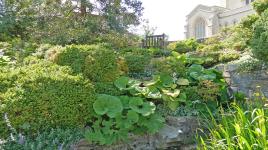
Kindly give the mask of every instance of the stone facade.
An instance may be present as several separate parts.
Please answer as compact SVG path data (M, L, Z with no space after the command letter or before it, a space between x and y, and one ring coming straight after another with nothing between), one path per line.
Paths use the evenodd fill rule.
M246 16L255 13L255 12L250 4L253 0L225 0L225 6L222 7L218 6L211 6L199 5L193 10L191 12L187 17L185 28L185 37L188 38L194 38L201 39L213 36L219 32L221 28L226 27L233 25L237 23Z

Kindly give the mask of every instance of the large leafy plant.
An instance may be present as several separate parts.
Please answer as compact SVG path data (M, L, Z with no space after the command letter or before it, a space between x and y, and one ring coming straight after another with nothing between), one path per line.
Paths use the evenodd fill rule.
M103 145L104 144L112 144L118 141L123 141L127 139L130 132L131 133L140 134L149 132L150 133L155 133L162 127L164 120L160 115L155 114L156 107L154 103L150 102L146 102L143 98L139 97L117 96L119 97L102 94L97 97L97 99L93 105L94 110L96 114L96 119L93 124L91 128L86 132L85 136L87 140Z
M131 79L127 77L122 77L115 81L115 86L122 91L126 92L130 95L145 98L150 101L153 101L164 104L167 107L173 111L177 110L179 106L187 106L205 112L207 105L214 110L223 103L225 103L228 99L226 84L220 72L214 69L206 69L200 65L192 65L186 70L187 77L183 78L184 77L171 76L167 74L163 74L157 75L150 81L143 82ZM191 100L187 99L194 93L198 93L199 99ZM191 87L196 87L196 90L191 93L186 91ZM197 89L201 89L199 93Z

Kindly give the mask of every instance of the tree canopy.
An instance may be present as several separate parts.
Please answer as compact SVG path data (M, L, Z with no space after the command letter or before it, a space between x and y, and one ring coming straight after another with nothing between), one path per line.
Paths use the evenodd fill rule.
M66 0L16 0L18 1L10 0L6 0L4 4L4 11L3 15L0 19L0 40L4 41L15 37L19 37L23 39L29 39L31 36L31 40L39 42L45 42L55 44L84 43L91 43L99 39L100 35L102 35L113 32L120 33L126 33L129 26L132 25L137 25L140 23L140 19L143 9L141 0Z

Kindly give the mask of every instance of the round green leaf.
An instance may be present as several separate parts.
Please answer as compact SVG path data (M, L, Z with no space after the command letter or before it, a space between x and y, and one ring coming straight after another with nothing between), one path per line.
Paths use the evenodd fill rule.
M115 116L123 111L123 106L119 98L116 98L118 97L102 94L98 96L96 101L94 102L93 107L94 111L99 115L102 115L107 114L110 118L114 118Z
M127 120L132 123L137 123L139 119L139 116L135 111L131 110L129 112L128 110L127 116Z
M121 77L115 81L114 84L117 88L121 90L125 90L127 87L129 80L129 78L127 77Z
M142 98L136 97L131 99L129 104L131 109L136 112L143 115L144 116L150 116L148 115L153 114L156 108L156 107L152 102L148 102L144 103Z

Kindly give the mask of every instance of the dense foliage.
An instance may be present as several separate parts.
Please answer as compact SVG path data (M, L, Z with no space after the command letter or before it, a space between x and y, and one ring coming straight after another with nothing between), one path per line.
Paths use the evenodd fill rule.
M254 1L253 6L257 13L260 14L264 12L268 7L268 1L266 0L255 0L255 3Z
M130 34L127 30L130 25L139 25L143 9L142 4L139 0L129 0L117 1L115 2L111 0L99 0L95 1L83 0L76 1L72 0L59 0L55 1L47 0L41 0L37 1L35 0L21 1L5 0L4 11L0 20L0 41L8 41L16 37L26 41L33 41L39 43L44 43L59 44L63 45L68 44L90 44L98 42L108 42L118 47L118 42L122 43L120 40L125 41L125 46L135 40L135 35ZM122 35L118 36L119 32ZM121 39L119 40L114 40L115 39Z
M205 138L200 137L199 149L213 150L216 149L222 150L229 149L265 149L268 147L267 138L267 129L268 125L267 114L267 108L262 105L266 103L265 98L260 96L261 93L256 93L259 98L254 100L254 104L251 103L248 108L244 108L237 104L233 105L230 109L226 111L222 110L221 114L218 121L215 117L210 118L209 133Z
M127 140L130 133L138 134L151 133L156 133L163 125L164 119L159 115L154 112L156 108L155 104L151 102L146 102L142 97L137 97L119 96L119 97L102 94L103 95L99 95L97 99L93 105L93 107L97 115L96 119L94 122L92 127L87 131L85 135L88 140L94 142L101 144L112 144L118 141L123 141Z
M80 76L69 75L72 73L70 69L56 65L46 61L36 59L32 59L24 62L26 64L20 67L5 69L1 69L0 77L1 83L0 81L1 118L5 115L7 120L11 121L11 125L17 132L24 133L28 133L32 134L35 132L57 127L64 128L81 128L88 122L94 113L92 105L95 100L95 93L92 84L87 80ZM4 120L1 120L1 136L5 135L9 129Z
M84 75L91 80L97 82L95 81L102 82L111 82L115 80L119 75L119 70L117 62L117 56L113 50L100 50L102 49L99 50L91 51L90 54L86 57L84 67L85 65Z
M175 51L179 53L184 53L194 51L196 50L198 46L198 41L197 43L196 39L188 39L186 40L174 42L169 44L167 48L172 51Z
M266 62L268 61L268 25L268 9L264 11L261 16L256 22L254 25L254 32L253 37L251 42L252 52L253 54L256 58Z
M125 59L126 64L128 67L128 73L132 76L139 76L145 74L145 70L149 63L150 63L152 56L148 50L146 49L139 49L135 48L137 49L127 49L123 50L120 52L121 54Z
M76 142L84 137L92 144L107 145L128 140L131 135L153 134L159 132L163 126L166 115L181 116L198 116L213 122L206 137L200 138L200 147L206 149L225 149L230 146L234 149L264 148L267 144L266 133L266 109L248 110L253 114L243 114L243 110L235 106L230 108L230 115L221 114L226 107L230 105L231 96L238 97L243 94L228 92L228 86L221 72L213 68L217 64L229 62L240 58L241 54L251 49L255 58L240 65L240 70L263 69L263 62L268 61L267 45L268 37L268 13L266 0L255 0L254 7L259 14L249 16L236 26L224 29L217 35L207 39L203 42L191 39L170 43L166 50L153 48L149 49L138 48L138 37L128 32L130 26L139 24L143 9L140 0L81 0L77 1L69 0L64 1L38 0L17 1L7 0L3 15L0 19L0 42L0 59L0 140L7 140L0 147L8 149L69 149L72 143ZM27 138L21 143L24 134ZM6 138L11 132L12 136Z
M69 46L62 47L56 46L49 49L48 50L45 57L53 62L57 63L59 65L66 66L70 66L74 72L74 73L78 74L79 73L83 74L84 76L92 81L97 82L110 82L115 80L119 75L120 74L119 69L118 58L114 50L107 50L107 49L100 45L71 45Z

